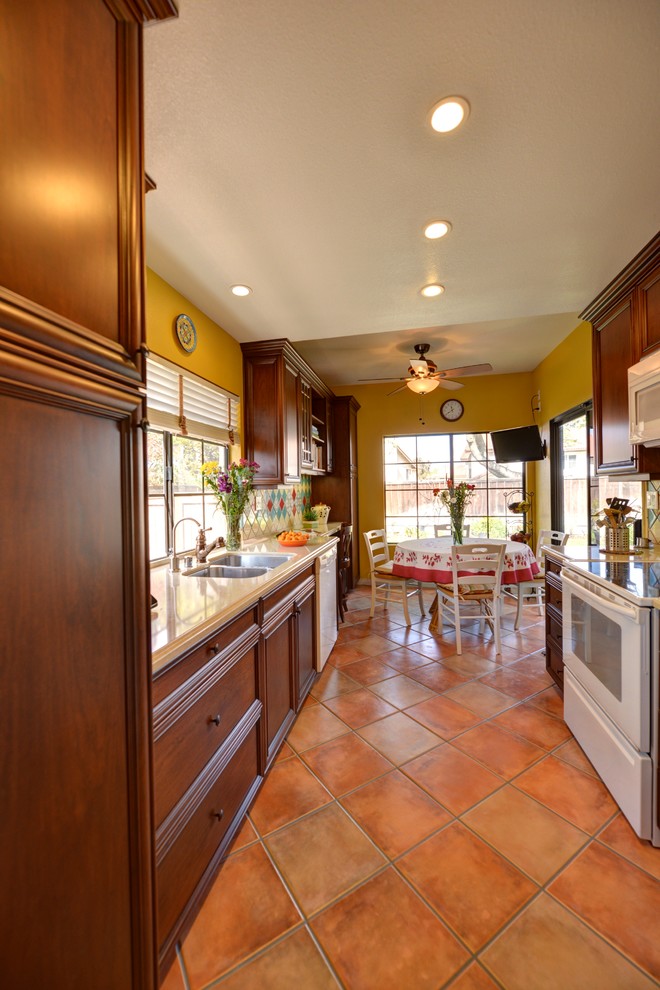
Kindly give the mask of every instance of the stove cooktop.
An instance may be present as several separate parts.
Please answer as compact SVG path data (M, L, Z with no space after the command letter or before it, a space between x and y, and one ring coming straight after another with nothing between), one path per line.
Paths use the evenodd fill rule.
M660 600L660 561L639 560L633 557L616 560L608 559L602 560L574 561L566 562L565 566L579 570L600 583L606 584L611 590L639 603L644 599L650 604L655 600Z

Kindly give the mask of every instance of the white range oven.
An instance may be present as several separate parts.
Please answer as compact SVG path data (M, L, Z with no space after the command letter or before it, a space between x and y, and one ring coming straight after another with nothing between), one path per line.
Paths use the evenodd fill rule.
M658 820L658 712L660 656L658 609L653 606L654 599L660 600L660 564L632 559L619 561L603 560L565 563L562 572L564 689L564 715L566 722L638 836L660 847L660 826Z

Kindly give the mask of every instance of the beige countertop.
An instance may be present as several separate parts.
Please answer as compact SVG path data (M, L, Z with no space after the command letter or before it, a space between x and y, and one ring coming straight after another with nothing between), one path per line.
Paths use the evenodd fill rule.
M151 609L151 626L153 671L157 672L187 649L193 646L222 622L230 620L301 570L337 540L335 533L342 527L340 522L318 528L304 547L285 548L273 537L257 540L244 541L241 552L279 554L288 559L284 564L258 577L235 579L199 577L184 571L171 573L168 564L153 567L150 574L151 594L157 599L158 605ZM221 563L226 549L210 553L208 562Z

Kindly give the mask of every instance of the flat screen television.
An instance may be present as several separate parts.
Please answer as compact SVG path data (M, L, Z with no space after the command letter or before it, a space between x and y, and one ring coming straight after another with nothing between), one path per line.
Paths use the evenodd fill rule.
M545 445L541 438L538 426L533 425L507 430L495 431L490 434L496 463L522 462L543 460L545 456Z

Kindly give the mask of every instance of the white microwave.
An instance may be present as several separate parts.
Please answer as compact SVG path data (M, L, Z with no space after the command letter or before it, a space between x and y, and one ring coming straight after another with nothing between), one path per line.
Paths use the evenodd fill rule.
M660 351L655 351L628 369L629 418L630 434L630 443L651 447L660 445Z

